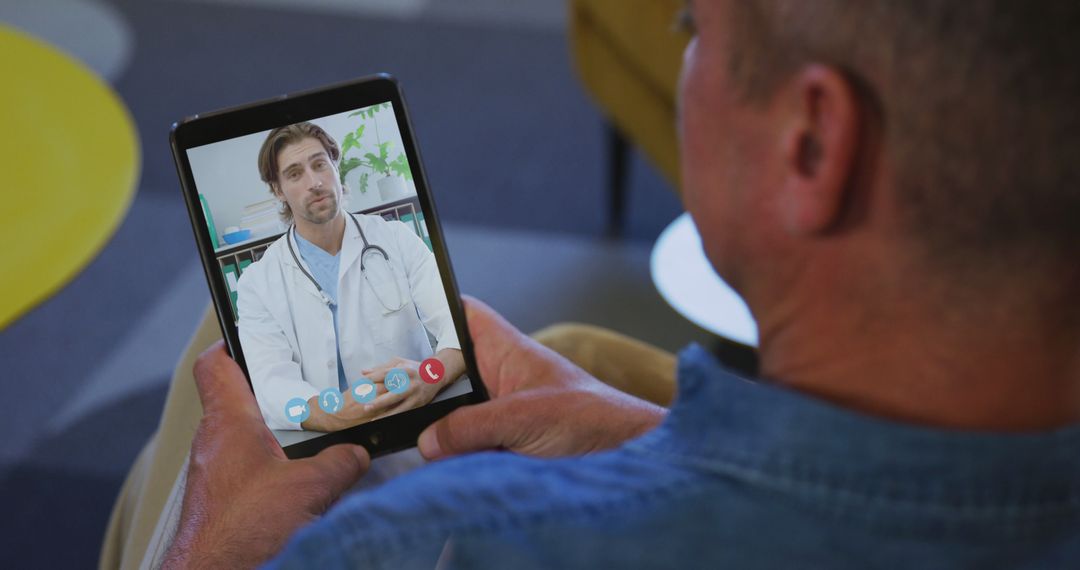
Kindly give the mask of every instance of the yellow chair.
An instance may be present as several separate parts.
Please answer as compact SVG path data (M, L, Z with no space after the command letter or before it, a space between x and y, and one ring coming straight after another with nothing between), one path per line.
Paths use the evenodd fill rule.
M676 114L675 99L682 54L690 38L688 32L675 30L674 24L684 0L569 0L569 35L572 57L580 79L593 100L602 110L608 122L609 182L609 233L620 233L625 203L625 172L628 141L635 144L675 189L679 189L679 159L675 123Z
M139 148L136 130L124 104L106 84L79 62L34 37L0 23L0 76L5 78L0 94L0 122L5 128L0 140L0 170L3 174L5 204L0 210L0 330L63 287L96 256L122 221L134 195L139 169Z

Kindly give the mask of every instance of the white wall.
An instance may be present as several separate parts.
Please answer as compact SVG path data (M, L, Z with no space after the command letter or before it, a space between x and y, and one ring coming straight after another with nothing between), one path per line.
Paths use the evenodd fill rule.
M269 188L259 177L257 161L259 150L269 131L265 131L233 139L190 149L188 155L198 191L204 195L210 207L220 244L224 246L221 236L227 227L239 225L243 210L246 206L272 197ZM341 145L346 134L353 131L365 120L368 125L361 140L362 148L359 153L355 148L346 155L360 157L366 152L377 153L377 137L384 142L391 141L389 151L391 159L404 149L392 107L377 111L373 119L348 116L351 111L311 121L324 129ZM370 170L362 167L353 170L346 178L347 192L344 204L351 211L373 209L386 201L380 199L376 180L382 176L371 173L367 192L360 194L358 181L362 172ZM416 195L415 183L408 180L405 187L410 195Z

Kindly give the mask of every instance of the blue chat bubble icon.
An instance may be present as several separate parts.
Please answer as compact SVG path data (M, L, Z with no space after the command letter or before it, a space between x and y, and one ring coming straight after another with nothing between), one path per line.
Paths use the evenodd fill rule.
M350 393L355 400L359 403L364 404L372 402L376 396L376 387L373 382L365 378L362 378L351 386Z

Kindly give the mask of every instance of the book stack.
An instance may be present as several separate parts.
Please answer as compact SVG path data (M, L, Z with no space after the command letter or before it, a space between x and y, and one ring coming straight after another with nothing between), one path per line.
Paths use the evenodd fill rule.
M266 237L282 233L288 228L281 222L278 211L278 200L272 198L247 205L243 210L239 227L251 230L253 239Z

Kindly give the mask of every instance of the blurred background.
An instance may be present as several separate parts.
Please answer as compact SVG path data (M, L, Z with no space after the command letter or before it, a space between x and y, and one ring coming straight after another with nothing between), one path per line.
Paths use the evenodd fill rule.
M403 85L429 178L445 227L450 255L463 291L485 300L526 332L563 320L603 325L673 350L711 337L669 308L650 280L649 255L659 235L682 211L676 189L632 144L626 148L623 211L613 223L610 196L613 139L603 107L591 98L574 63L568 15L574 3L551 0L1 0L0 33L31 38L66 55L116 93L135 131L134 181L129 203L121 198L118 221L102 233L101 247L48 297L19 313L0 332L0 400L5 406L4 438L0 439L0 528L7 567L93 567L112 503L135 456L156 427L173 367L210 299L168 145L169 125L185 116L380 72L395 74ZM79 173L58 175L74 146L109 145L91 130L79 141L57 140L45 167L30 167L19 153L18 133L5 133L4 169L35 169L25 174L93 203L98 181ZM97 113L79 90L52 92L50 70L35 66L30 72L45 74L41 89L73 116ZM10 48L0 52L5 69L17 68L28 52ZM5 226L28 214L17 202L0 215ZM8 267L1 271L5 289L26 279ZM9 106L1 112L8 118L42 109ZM28 244L7 238L3 246L9 257ZM5 90L25 78L4 73ZM7 187L6 197L26 189Z

